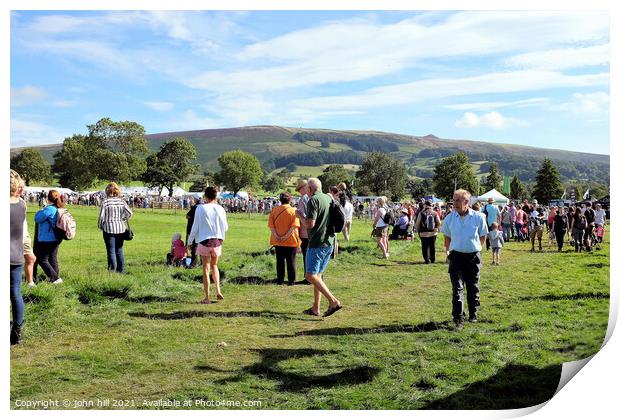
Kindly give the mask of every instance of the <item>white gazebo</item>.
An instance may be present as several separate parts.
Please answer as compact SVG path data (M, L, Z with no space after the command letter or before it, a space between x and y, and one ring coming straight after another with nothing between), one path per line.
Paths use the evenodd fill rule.
M499 206L504 206L509 205L510 199L506 197L495 189L492 189L484 194L477 197L472 197L471 204L472 204L478 201L482 203L486 203L490 197L495 200L495 204Z

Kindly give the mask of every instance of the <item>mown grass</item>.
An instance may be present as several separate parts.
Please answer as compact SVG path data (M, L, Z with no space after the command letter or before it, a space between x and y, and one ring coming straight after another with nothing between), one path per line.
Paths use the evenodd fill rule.
M177 399L260 400L265 409L426 409L441 408L482 409L517 408L540 403L552 397L560 377L561 363L591 356L599 349L606 332L609 302L609 246L592 254L556 253L547 244L543 253L529 254L529 245L510 242L504 247L501 266L490 266L490 254L484 253L480 321L455 332L451 326L451 289L445 264L421 265L420 242L393 242L390 261L381 260L376 246L369 240L370 225L354 220L352 241L342 244L342 254L330 264L325 279L345 308L330 318L318 319L300 314L311 304L312 293L310 285L275 286L275 258L269 254L266 216L229 215L230 228L221 261L225 300L210 306L194 304L203 295L199 271L165 267L164 258L172 232L184 232L185 220L183 212L137 210L132 221L136 239L125 246L127 276L107 273L104 243L96 227L96 209L72 208L78 224L78 238L62 244L59 256L64 285L42 284L24 292L27 303L24 343L11 349L11 401L52 399L133 399L140 409L144 400Z

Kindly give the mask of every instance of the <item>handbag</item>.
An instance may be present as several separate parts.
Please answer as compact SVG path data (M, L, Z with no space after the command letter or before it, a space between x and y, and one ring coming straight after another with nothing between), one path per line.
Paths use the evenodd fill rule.
M127 226L125 231L123 234L123 239L126 241L130 241L133 239L134 235L133 231L131 229L128 220L127 222Z

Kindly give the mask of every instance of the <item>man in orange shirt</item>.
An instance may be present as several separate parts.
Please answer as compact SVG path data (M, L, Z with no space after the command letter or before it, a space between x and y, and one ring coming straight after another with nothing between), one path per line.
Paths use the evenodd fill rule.
M296 278L296 270L295 259L298 247L302 244L299 234L300 221L296 214L296 209L290 206L291 196L288 192L283 192L279 197L281 205L274 208L271 212L269 217L268 226L271 230L270 244L274 246L276 251L276 260L277 284L284 284L285 262L288 275L288 285L294 285Z

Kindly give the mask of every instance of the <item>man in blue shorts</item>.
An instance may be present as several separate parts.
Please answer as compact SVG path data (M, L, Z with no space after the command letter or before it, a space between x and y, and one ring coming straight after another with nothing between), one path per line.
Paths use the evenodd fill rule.
M309 178L307 186L307 193L310 198L306 208L306 220L305 224L308 230L308 246L306 256L305 278L314 286L314 302L312 307L304 311L306 315L319 316L321 293L329 300L329 307L322 316L328 317L342 308L339 300L334 297L322 279L322 275L327 267L332 254L335 236L328 228L329 224L329 210L332 198L322 192L321 180L314 178Z

